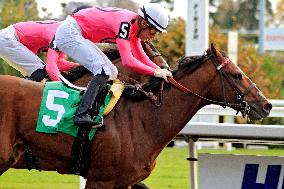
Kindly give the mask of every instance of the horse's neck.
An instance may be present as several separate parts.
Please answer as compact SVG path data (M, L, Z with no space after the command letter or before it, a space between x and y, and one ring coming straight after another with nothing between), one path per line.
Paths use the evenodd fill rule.
M143 126L145 131L139 134L147 134L147 139L152 141L152 147L148 146L148 153L152 155L153 158L157 158L156 157L164 147L166 145L176 136L191 118L195 115L197 111L205 105L205 102L191 95L187 95L181 91L175 88L173 88L168 91L164 91L164 96L163 103L161 107L157 108L148 101L143 105L144 109L142 110L140 109L143 113L142 121L144 122ZM195 85L195 87L191 87L192 91L197 91L200 95L204 95L206 93L206 89L202 89L211 81L204 81L204 83ZM134 128L141 126L136 124L133 128L133 132L139 131L139 128ZM183 82L184 86L188 80ZM196 81L192 80L192 84ZM141 141L139 142L143 143L146 141Z

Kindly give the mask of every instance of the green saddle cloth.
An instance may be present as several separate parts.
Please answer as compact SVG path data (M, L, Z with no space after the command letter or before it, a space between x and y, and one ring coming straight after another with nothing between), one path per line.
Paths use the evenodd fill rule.
M41 132L51 134L55 134L60 132L76 137L79 129L79 127L75 125L73 120L79 104L80 102L80 91L76 89L70 88L60 81L58 82L46 82L45 88L44 88L42 100L38 118L36 129L37 132ZM101 117L105 109L111 98L110 92L106 97L104 103L100 108L99 114L96 119L97 121ZM96 128L93 128L89 135L89 139L92 140L96 132Z

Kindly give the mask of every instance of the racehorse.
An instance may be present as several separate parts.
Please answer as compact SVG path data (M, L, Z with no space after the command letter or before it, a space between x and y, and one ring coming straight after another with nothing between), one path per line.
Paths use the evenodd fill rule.
M129 82L135 82L139 83L146 79L143 75L136 74L124 67L123 67L118 49L114 48L105 48L103 51L106 55L112 62L116 66L119 71L119 77L124 77L120 79L126 80ZM17 145L18 151L17 150L18 156L14 158L18 159L17 163L13 165L13 168L20 169L40 169L36 164L37 160L32 158L35 158L27 148L22 141L18 141ZM63 73L64 76L67 76L67 79L73 81L76 85L86 87L89 82L93 76L91 72L82 66L79 66L66 73ZM149 58L157 65L162 68L169 68L169 66L165 60L162 55L153 44L149 41L142 41L141 44L143 49ZM138 183L131 186L132 189L144 189L148 188L144 183ZM24 157L24 153L26 153Z
M147 100L137 100L133 95L131 99L125 93L118 102L114 109L104 120L106 127L98 131L92 144L92 150L91 161L87 175L86 189L124 189L148 177L154 168L156 158L163 148L172 140L199 109L209 104L217 104L225 107L227 106L241 112L245 116L252 120L257 120L268 116L272 107L256 86L238 67L211 45L206 54L196 57L186 57L180 60L178 68L172 72L175 80L170 79L172 84L165 84L162 90L163 94L162 103L158 108ZM1 146L0 157L0 175L15 164L18 151L17 144L19 140L24 142L39 160L39 165L42 170L55 170L62 174L70 174L69 165L65 163L70 161L71 148L74 138L62 133L52 136L35 132L35 127L37 120L44 84L25 80L11 76L0 76L0 142ZM152 77L143 87L144 91L160 92L162 80Z

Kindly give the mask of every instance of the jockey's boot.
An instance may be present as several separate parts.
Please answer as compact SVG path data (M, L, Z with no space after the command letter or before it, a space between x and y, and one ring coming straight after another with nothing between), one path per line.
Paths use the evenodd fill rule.
M45 68L41 69L38 69L32 73L28 79L34 81L40 82L41 81L46 77L47 77L47 70L46 72Z
M91 109L96 97L99 92L106 84L109 78L110 77L104 74L97 74L99 75L95 75L88 85L87 89L84 94L82 98L76 115L74 119L74 123L79 126L83 125L84 126L91 126L95 125L95 119L94 121L89 112L90 108Z

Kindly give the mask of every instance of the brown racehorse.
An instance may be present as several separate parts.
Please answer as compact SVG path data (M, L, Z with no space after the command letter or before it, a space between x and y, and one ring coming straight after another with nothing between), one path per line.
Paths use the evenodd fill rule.
M180 61L179 66L173 73L175 78L180 84L172 87L168 84L164 86L162 106L158 107L153 106L148 100L134 101L123 95L114 109L105 119L106 128L98 131L92 145L92 159L87 176L86 189L96 189L129 188L129 186L142 180L149 176L154 167L156 158L161 151L179 132L198 110L204 106L213 103L230 107L245 114L252 120L260 119L268 116L272 106L264 97L259 90L239 68L212 46L206 55L198 57L193 60L187 56ZM52 136L34 132L44 85L11 76L0 76L0 142L1 146L0 157L0 175L15 164L18 151L16 143L20 140L24 142L39 159L39 165L42 170L55 170L62 174L70 174L68 164L70 160L71 148L74 138L62 133ZM161 80L155 78L145 85L145 90L154 92L160 89Z
M143 82L147 77L143 75L136 74L124 67L123 66L120 58L119 51L116 49L111 48L107 48L103 51L117 68L120 74L119 75L120 79L125 81L130 79L136 82ZM142 41L141 43L144 50L148 57L157 65L162 68L169 68L169 66L161 54L156 48L150 41ZM72 80L76 85L86 87L89 82L93 76L86 68L81 66L74 69L67 73L67 77L71 75ZM41 169L36 167L38 165L33 165L36 160L25 160L23 155L27 147L22 141L18 141L17 148L18 148L17 152L18 157L14 158L18 159L17 163L13 165L13 168L22 169L28 169L27 161L31 161L32 167L28 167L30 168ZM141 183L137 183L139 184L132 185L132 189L143 189L141 188L147 189L146 185ZM25 158L29 158L34 157L29 155ZM30 151L25 152L30 154ZM82 72L79 75L78 72ZM75 81L73 77L76 77ZM127 81L130 82L132 81Z
M119 51L115 48L107 48L103 51L117 68L120 74L119 76L121 80L128 80L130 79L136 82L143 82L147 77L143 75L136 74L124 67L123 66L120 58ZM169 66L161 54L156 48L150 41L142 41L141 44L145 52L150 59L161 68L169 68ZM14 157L19 161L12 167L19 169L27 169L29 166L29 169L33 168L38 169L37 165L33 165L36 160L26 160L23 158L31 158L30 155L26 157L22 156L25 152L27 146L24 145L22 141L19 141L17 145L18 150L17 152L18 157ZM68 72L66 76L72 75L76 78L81 78L74 81L76 85L86 87L89 82L93 76L87 69L81 66L80 68L76 68ZM145 189L149 188L143 183L138 183L131 186L132 189ZM31 161L31 165L27 166L27 161ZM29 149L26 153L30 153ZM79 75L78 72L82 72Z

